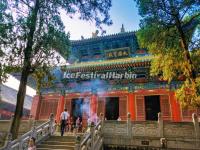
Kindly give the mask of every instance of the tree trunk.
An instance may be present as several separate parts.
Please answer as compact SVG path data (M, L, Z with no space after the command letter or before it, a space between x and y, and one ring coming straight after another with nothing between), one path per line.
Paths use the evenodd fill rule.
M36 0L35 2L35 6L33 10L32 11L30 19L31 23L29 27L30 30L28 36L27 41L27 45L25 49L24 50L24 62L22 70L22 72L21 76L19 89L17 95L17 101L16 108L13 120L10 131L13 137L13 139L16 139L18 135L21 118L23 114L23 110L24 100L26 92L26 88L28 76L30 74L31 64L30 60L31 58L33 42L34 33L36 29L38 11L39 9L39 0Z
M181 47L183 48L183 52L185 61L187 61L191 67L191 71L189 71L190 73L190 77L193 81L196 77L196 75L192 60L191 59L188 47L188 43L186 41L186 37L184 33L182 28L181 23L178 16L175 17L176 22L176 26L180 35L181 43Z
M19 90L17 94L17 101L16 108L13 120L10 131L12 135L12 138L15 139L16 139L18 135L19 129L21 118L23 114L23 110L24 100L26 93L26 88L28 76L28 72L29 70L27 66L26 68L24 68L22 72L20 81Z

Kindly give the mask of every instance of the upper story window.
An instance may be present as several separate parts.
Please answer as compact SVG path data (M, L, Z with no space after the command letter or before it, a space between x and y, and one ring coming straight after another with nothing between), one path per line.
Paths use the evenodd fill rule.
M115 49L120 48L120 44L117 42L115 43L113 43L112 48Z
M101 53L101 51L99 47L94 47L93 50L93 54L96 55L100 55Z
M122 42L122 47L129 47L130 45L128 40Z
M136 78L146 78L146 74L144 73L141 73L137 74Z
M80 52L81 56L88 56L89 55L87 49L81 49Z
M111 44L110 43L106 43L105 45L104 43L104 49L106 50L111 49Z
M128 41L125 42L125 47L129 47L130 45Z

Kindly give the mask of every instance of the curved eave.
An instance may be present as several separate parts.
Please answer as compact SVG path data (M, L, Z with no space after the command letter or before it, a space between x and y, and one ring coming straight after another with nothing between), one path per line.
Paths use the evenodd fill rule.
M83 71L94 70L107 70L120 68L133 67L146 67L150 66L150 63L153 57L154 56L142 56L140 57L133 57L124 59L106 60L98 62L85 62L71 65L67 66L66 67L66 71L69 72Z

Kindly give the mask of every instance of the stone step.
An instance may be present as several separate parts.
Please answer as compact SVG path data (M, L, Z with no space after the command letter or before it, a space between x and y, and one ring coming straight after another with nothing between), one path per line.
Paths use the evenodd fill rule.
M37 146L37 150L74 150L75 146L76 136L72 135L68 135L66 134L63 136L59 136L58 134L50 137L49 138L38 145Z
M66 138L70 139L73 139L77 137L74 135L68 135L62 136L54 135L50 137L53 138L61 138L59 139L64 138L68 137Z
M44 141L44 142L40 144L44 144L43 143L45 144L54 145L75 145L75 142L73 141L56 141L46 140L48 141Z
M43 143L43 144L38 145L37 148L40 149L38 148L43 148L56 149L74 149L75 147L75 145L71 146L73 145L58 145L60 144L56 145L51 145Z
M45 148L37 148L37 150L73 150L71 149L65 149L67 148L63 149L57 149Z
M59 140L64 141L75 141L76 138L70 138L66 137L62 138L56 137L51 137L46 140L57 141L61 141Z
M56 137L51 137L46 140L47 141L63 142L75 142L75 138L70 138L66 137L62 138Z

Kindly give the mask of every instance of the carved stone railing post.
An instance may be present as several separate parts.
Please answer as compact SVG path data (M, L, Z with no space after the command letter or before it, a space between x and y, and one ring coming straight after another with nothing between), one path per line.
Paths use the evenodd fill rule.
M103 113L100 113L100 117L101 125L100 136L102 139L103 141L103 137L104 123L104 118Z
M158 126L159 132L159 136L162 137L164 136L164 130L163 132L164 128L163 123L162 113L160 111L158 114Z
M53 135L54 133L54 129L55 131L54 126L54 114L52 112L49 119L50 121L50 135Z
M132 130L131 119L131 115L128 111L127 118L127 134L130 139L132 136Z
M200 135L200 131L199 127L198 118L196 113L193 113L192 116L194 128L195 137L196 141L196 147L199 148L200 144L199 145Z
M91 147L93 150L94 146L94 133L95 127L94 122L92 122L90 127L91 139Z
M33 119L32 115L29 115L29 122L28 120L29 125L29 129L30 131L33 125L34 120Z
M103 113L100 113L100 117L101 123L102 128L103 128L104 122L104 118Z
M11 133L11 129L13 120L14 119L14 115L12 115L10 120L8 133ZM12 136L11 135L11 137L12 137Z
M80 136L76 136L76 137L75 150L80 150L80 145L81 137Z
M19 150L21 150L23 149L23 139L19 139L19 148L18 146Z
M36 122L34 121L33 123L31 136L32 137L36 138L37 134L36 127Z
M6 139L6 146L5 150L10 150L12 145L11 146L12 139L12 135L13 134L9 133Z

